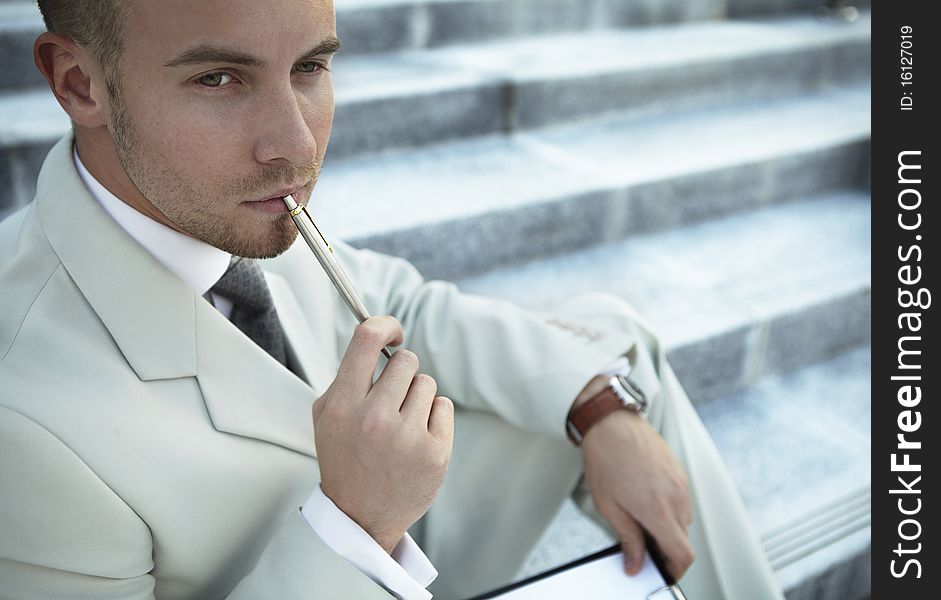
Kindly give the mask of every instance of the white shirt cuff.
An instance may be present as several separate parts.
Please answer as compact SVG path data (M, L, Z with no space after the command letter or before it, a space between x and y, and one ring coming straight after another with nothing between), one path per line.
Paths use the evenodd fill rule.
M602 376L609 377L617 375L625 376L629 374L631 367L628 357L622 355L617 359L611 363L598 374Z
M313 530L328 546L353 566L402 600L429 600L433 595L425 589L437 577L438 572L409 534L405 534L390 555L366 532L327 497L318 484L302 508L302 515Z

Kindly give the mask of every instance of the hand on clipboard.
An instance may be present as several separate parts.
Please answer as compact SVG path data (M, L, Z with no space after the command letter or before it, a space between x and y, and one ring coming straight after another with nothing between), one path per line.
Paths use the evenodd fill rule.
M686 600L685 595L662 567L662 562L648 552L643 568L637 575L629 576L624 573L623 564L624 558L619 545L615 545L591 555L551 570L476 597L469 600L488 600L492 599L509 600L568 600L576 598L590 598L594 600Z

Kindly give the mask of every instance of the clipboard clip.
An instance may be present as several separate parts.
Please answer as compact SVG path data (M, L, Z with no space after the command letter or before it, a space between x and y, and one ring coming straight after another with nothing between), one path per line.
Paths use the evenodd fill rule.
M687 600L684 594L677 584L666 586L655 591L647 596L647 600Z

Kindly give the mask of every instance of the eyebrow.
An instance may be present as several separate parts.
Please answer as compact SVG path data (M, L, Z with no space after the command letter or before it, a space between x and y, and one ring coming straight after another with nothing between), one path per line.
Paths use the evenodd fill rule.
M171 67L188 66L209 63L226 63L259 68L266 67L266 62L249 54L231 48L202 44L186 50L170 61L164 63L164 67ZM335 54L341 47L340 41L335 37L329 37L318 43L300 56L297 61L307 60L325 54Z

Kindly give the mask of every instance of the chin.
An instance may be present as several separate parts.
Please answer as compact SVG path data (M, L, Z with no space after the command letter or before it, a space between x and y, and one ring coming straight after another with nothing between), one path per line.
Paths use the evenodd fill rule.
M234 255L248 258L261 259L273 258L283 253L291 246L298 236L297 228L289 218L267 222L250 228L246 221L237 222L224 229L215 229L211 231L204 231L202 235L193 235L209 244Z
M288 218L285 222L279 221L264 234L246 241L243 247L251 254L239 254L246 257L261 259L273 258L282 254L289 249L298 236L298 232L293 222Z

